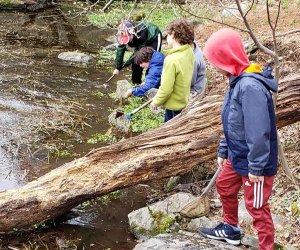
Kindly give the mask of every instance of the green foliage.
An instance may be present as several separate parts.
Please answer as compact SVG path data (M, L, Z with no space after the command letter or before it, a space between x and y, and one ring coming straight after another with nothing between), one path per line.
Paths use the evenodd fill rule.
M113 92L108 94L110 98L114 100L115 101L119 100L118 99L116 95L116 92ZM111 109L111 111L112 111L112 110Z
M100 91L96 92L91 94L94 96L96 96L100 98L104 96L105 94Z
M164 119L164 112L159 113L161 114L156 114L152 113L149 107L146 107L138 112L138 113L134 114L131 120L131 127L133 132L144 132L150 129L152 129L156 128L161 124L163 123ZM135 97L133 96L129 98L128 97L129 103L123 107L124 109L125 114L127 114L147 101L145 98Z
M115 200L121 198L124 194L121 190L117 190L117 191L112 192L106 195L100 196L102 197L97 198L97 200L106 205L113 200Z
M51 154L51 158L64 158L69 157L73 155L71 152L66 149L54 148L56 149L52 151Z
M102 65L108 63L106 62L110 62L113 61L115 57L115 53L116 53L115 51L104 49L106 48L101 48L99 51L99 55L97 63L98 64Z
M110 50L103 48L102 48L99 50L97 62L98 66L103 67L107 69L112 72L114 68L114 63L116 52L115 50ZM132 54L132 52L130 51L126 51L124 57L124 62L125 62L129 59Z
M112 140L112 135L103 134L99 133L97 133L93 135L87 140L88 145L89 144L95 144L99 142L102 143L110 143Z
M0 5L2 6L11 7L16 6L24 3L22 1L14 0L0 0Z
M147 18L148 13L151 11L155 3L148 2L142 3L139 3L132 13L133 21L138 20L142 17L146 16L148 22L151 22L157 25L163 31L171 21L178 18L183 17L183 13L177 5L173 5L161 3L152 11L151 15ZM88 15L89 21L98 25L102 27L112 27L116 28L122 19L123 21L127 16L133 6L133 3L125 2L120 3L116 2L112 6L113 10L107 13L101 12Z
M300 202L294 202L293 204L292 202L291 209L292 215L297 218L300 217Z

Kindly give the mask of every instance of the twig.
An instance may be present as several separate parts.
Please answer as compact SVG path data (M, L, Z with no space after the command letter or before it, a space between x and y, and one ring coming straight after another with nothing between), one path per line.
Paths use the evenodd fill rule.
M250 7L246 12L244 15L245 18L249 12L250 12L254 5L254 0L252 0L251 6Z
M114 2L114 0L110 0L103 8L102 11L105 12L108 7Z

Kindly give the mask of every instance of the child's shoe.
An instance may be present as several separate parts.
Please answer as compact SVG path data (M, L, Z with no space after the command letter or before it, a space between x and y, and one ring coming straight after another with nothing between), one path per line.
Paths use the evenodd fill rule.
M213 239L220 240L224 240L231 244L235 245L239 245L241 242L241 233L240 229L232 226L226 223L220 223L219 225L214 228L205 228L201 227L199 230L199 232L202 236Z

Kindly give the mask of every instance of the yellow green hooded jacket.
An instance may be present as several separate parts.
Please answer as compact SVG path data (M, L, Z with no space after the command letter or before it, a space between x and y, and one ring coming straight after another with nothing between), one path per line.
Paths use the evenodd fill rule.
M180 47L168 50L167 55L164 62L161 80L161 85L153 101L155 105L159 106L163 105L166 109L176 111L183 109L187 105L189 97L191 84L194 68L194 57L193 50L190 45L182 45Z

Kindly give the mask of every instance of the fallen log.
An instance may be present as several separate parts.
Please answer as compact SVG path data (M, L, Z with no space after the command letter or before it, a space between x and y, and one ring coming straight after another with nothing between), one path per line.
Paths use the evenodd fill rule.
M85 156L64 165L31 182L19 189L0 192L0 231L7 232L15 228L23 228L61 215L82 202L113 191L152 179L158 179L188 172L199 163L215 158L218 142L222 132L220 114L223 96L207 96L201 101L195 101L192 106L185 110L182 115L156 129L112 145L100 148L91 152ZM281 81L277 104L277 124L278 128L300 121L300 75Z

